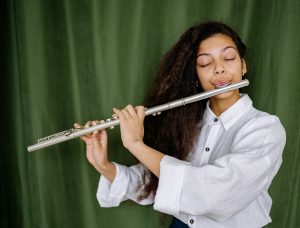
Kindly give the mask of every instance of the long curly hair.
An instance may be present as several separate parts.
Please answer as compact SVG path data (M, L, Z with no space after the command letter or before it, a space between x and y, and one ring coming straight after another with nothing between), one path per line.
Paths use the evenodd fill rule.
M190 28L182 35L177 43L167 52L162 61L151 88L144 102L145 107L150 107L162 104L177 99L196 94L203 91L199 83L197 87L198 77L196 71L196 65L197 53L200 43L204 40L216 34L223 34L231 37L238 49L240 57L244 58L246 47L236 32L226 25L220 22L215 22L211 21L196 25ZM181 160L187 160L194 151L198 136L201 130L204 111L206 106L206 99L202 101L179 107L174 110L166 111L154 117L150 116L145 119L145 130L144 143L165 154ZM143 199L155 194L158 186L158 178L146 168L143 174L143 182L139 189L140 194L139 199Z

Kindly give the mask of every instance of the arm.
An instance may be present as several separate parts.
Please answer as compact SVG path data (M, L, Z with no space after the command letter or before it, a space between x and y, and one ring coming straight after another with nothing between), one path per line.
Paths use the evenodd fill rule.
M113 110L120 120L121 135L123 144L125 148L126 148L144 165L153 173L159 178L160 172L160 163L164 155L164 154L144 144L143 140L144 134L144 128L143 123L145 115L144 108L143 106L137 106L135 110L130 104L122 110L114 109Z
M142 182L142 175L145 168L141 164L129 167L123 166L109 161L108 157L107 142L107 134L105 130L97 131L92 134L80 137L86 144L86 155L88 160L101 175L97 192L97 199L102 207L112 207L117 206L124 200L130 199L140 204L149 204L153 203L153 197L152 197L139 201L138 198L139 193L136 191ZM141 160L149 158L138 151L145 150L144 145L137 140L133 144L130 150L134 152ZM159 161L156 163L152 161L149 162L149 166L154 170L159 168L160 157L158 156ZM160 154L148 147L147 147L150 157L154 152L154 156ZM93 123L98 121L88 121L85 126L89 126ZM75 124L75 127L80 127L80 124ZM125 145L131 145L130 143Z
M281 159L283 149L285 142L285 132L279 121L274 123L269 120L266 125L266 119L261 119L261 125L256 122L255 127L249 126L238 133L232 145L231 153L219 158L212 164L198 167L171 157L165 156L161 163L160 172L160 179L155 201L154 208L162 212L174 215L178 215L181 213L196 215L204 215L218 221L223 221L229 218L253 202L262 192L267 190L281 163ZM171 191L169 186L172 186Z
M97 194L97 199L101 207L115 207L119 206L121 202L129 199L134 201L139 204L145 205L153 203L154 198L151 196L147 198L142 200L138 200L139 193L137 190L140 185L141 185L142 181L142 175L144 171L145 167L141 164L133 165L135 166L128 167L115 163L116 170L116 175L112 183L108 179L103 176L101 176L98 187Z

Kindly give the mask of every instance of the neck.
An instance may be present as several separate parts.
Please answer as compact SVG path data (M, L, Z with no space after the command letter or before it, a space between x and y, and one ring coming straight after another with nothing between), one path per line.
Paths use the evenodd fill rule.
M236 90L231 96L224 98L219 98L218 96L210 98L210 107L213 112L216 116L219 116L230 107L240 99L240 97L239 90Z

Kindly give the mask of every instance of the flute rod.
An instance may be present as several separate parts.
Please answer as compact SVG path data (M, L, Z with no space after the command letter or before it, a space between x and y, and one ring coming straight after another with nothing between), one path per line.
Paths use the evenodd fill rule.
M108 128L112 128L120 123L118 118L112 118L100 123L86 128L72 129L74 128L40 139L37 143L27 147L28 152L30 152L47 147L53 145L69 140L85 135L86 135L98 130L102 130ZM155 115L167 110L173 109L178 107L192 103L214 96L230 91L244 87L249 85L249 81L246 79L240 82L228 85L228 86L207 91L197 94L189 96L185 98L178 99L167 103L150 108L145 110L145 115Z

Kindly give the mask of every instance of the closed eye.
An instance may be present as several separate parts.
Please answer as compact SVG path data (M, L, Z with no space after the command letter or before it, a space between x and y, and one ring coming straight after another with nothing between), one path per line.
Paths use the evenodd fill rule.
M205 64L201 64L203 65L199 64L201 65L199 66L203 68L209 66L211 64L209 63Z
M234 58L227 58L224 60L228 61L232 61L236 59Z

